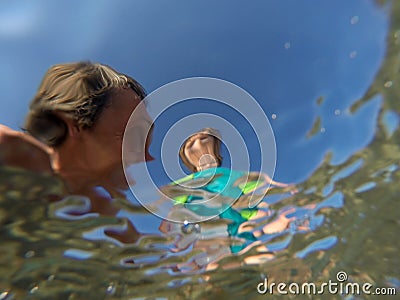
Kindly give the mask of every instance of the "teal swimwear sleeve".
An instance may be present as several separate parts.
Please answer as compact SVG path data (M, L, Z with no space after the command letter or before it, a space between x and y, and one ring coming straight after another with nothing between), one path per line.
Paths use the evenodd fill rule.
M248 220L252 218L257 214L258 210L259 209L253 208L251 209L244 209L240 211L241 216L245 219Z

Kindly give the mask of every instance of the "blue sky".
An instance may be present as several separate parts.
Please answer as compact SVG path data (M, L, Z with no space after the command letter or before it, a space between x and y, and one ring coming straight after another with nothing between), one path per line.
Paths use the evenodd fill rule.
M276 180L294 182L304 180L321 161L327 151L334 151L334 162L339 163L371 140L381 99L377 98L370 102L354 115L345 112L351 103L360 98L372 82L384 57L386 36L389 22L386 12L372 1L324 0L269 0L243 1L231 0L215 1L211 0L193 1L158 0L44 1L0 1L0 123L16 129L23 124L28 105L46 69L52 64L87 59L108 64L136 78L150 92L174 80L197 76L215 77L232 82L249 92L260 104L269 118L276 137L277 157ZM223 109L199 102L199 107L182 107L157 120L152 153L159 158L163 130L180 119L182 115L200 111L218 114L223 117L228 113ZM231 121L243 134L249 149L256 149L257 142L239 117L232 117ZM325 130L309 140L306 135L318 115ZM161 173L156 179L164 184L168 179ZM249 157L256 166L260 157L253 155ZM316 99L324 96L324 102L317 106Z

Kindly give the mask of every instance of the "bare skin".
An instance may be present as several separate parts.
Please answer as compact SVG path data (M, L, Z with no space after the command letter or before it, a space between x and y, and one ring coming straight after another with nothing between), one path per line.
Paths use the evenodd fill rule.
M213 167L218 167L214 145L216 137L203 132L199 132L188 139L185 145L184 153L187 158L196 169L196 171L201 171ZM264 233L278 232L284 230L293 219L292 218L288 218L284 215L281 215L273 222L265 226L262 231L254 233L257 237ZM268 186L271 185L279 187L287 187L290 185L272 180L267 174L263 173L261 175ZM262 210L258 210L256 215L251 219L257 219L267 216L266 212ZM250 172L249 176L253 175L257 178L260 174L256 172ZM238 232L242 232L243 225L241 226ZM268 190L268 187L265 192L265 194Z
M185 145L184 153L186 157L189 161L195 168L197 172L210 168L214 167L218 167L214 145L216 137L204 132L199 132L189 137ZM289 187L293 185L275 181L266 174L262 173L261 175L265 182L277 187ZM259 176L259 173L255 172L250 172L249 175L255 175ZM297 191L293 188L293 192Z
M191 136L187 141L185 146L184 153L190 162L196 169L197 172L203 170L213 167L218 167L217 161L215 157L216 155L214 148L215 137L206 133L201 132Z
M197 172L215 167L219 167L216 150L215 144L217 138L206 132L199 132L189 137L184 144L183 154L187 160ZM259 230L253 230L254 237L259 237L265 234L277 233L285 230L295 218L286 216L294 211L288 211L277 216L275 220L267 224ZM215 246L215 241L211 240L193 240L196 248L202 249L202 253L209 255L216 251L216 254L221 255L220 258L231 253L229 249L229 244L223 245L214 250L209 247L208 242ZM283 183L272 180L267 174L261 174L257 172L250 172L248 178L252 180L261 176L261 180L268 185L270 184L279 187L288 187L288 184ZM178 233L174 229L175 224L169 222L163 221L160 226L160 231L166 233L173 232L184 239L184 235L178 229ZM256 215L251 218L252 221L265 217L271 212L267 210L268 206L264 201L257 206L259 208ZM190 266L194 269L199 269L204 267L208 270L216 267L218 259L216 257L213 262L206 265L198 265L195 259L191 261ZM253 225L250 220L240 225L238 233L246 232L252 229ZM260 245L258 251L269 252L265 245ZM270 259L275 256L272 254L263 254L265 259ZM177 242L177 251L183 249L180 249ZM182 264L186 268L188 264ZM179 269L179 265L175 266ZM266 188L265 194L268 190Z
M27 134L13 130L0 124L0 161L1 165L13 166L37 172L53 173L63 179L69 192L74 193L84 192L95 186L102 186L108 188L109 192L115 192L127 184L123 173L121 156L122 150L122 141L125 127L131 114L140 102L139 97L130 89L120 89L113 95L109 105L104 110L101 116L91 129L82 129L76 126L73 120L61 113L59 115L66 123L68 127L68 136L61 146L53 148L49 147ZM152 159L147 150L151 141L149 138L146 142L146 153L134 153L135 157L132 158L133 163ZM146 111L140 112L141 119L136 121L136 126L140 126L144 123L152 122Z
M153 159L148 152L148 147L151 142L151 133L148 137L146 129L152 121L143 105L138 106L141 101L137 94L131 89L120 89L115 91L110 100L93 127L89 129L83 129L76 126L73 120L60 112L59 116L66 122L68 129L68 136L60 146L51 148L27 134L13 130L0 124L0 165L21 168L35 172L57 175L65 184L66 192L87 196L91 201L91 212L97 212L103 215L113 216L120 210L113 205L112 197L121 196L121 190L127 186L122 165L122 141L124 132L130 116L136 108L140 109L139 118L133 122L137 129L138 139L144 143L143 147L136 147L132 154L130 161L134 163ZM132 224L128 223L128 230L122 233L108 232L112 236L118 236L121 242L133 242L138 238L139 234ZM98 194L94 188L100 186L104 187L111 196L107 197Z
M0 165L5 165L13 167L22 168L30 171L50 174L53 173L50 157L52 154L52 150L44 144L32 137L22 132L15 131L8 127L0 124Z
M112 185L117 188L126 186L125 178L123 173L121 156L123 135L130 116L140 102L139 97L130 89L120 89L112 97L109 104L103 111L101 116L92 128L83 130L75 126L73 120L63 117L68 126L69 135L63 145L57 149L52 157L52 164L53 170L63 178L67 183L70 190L83 190L85 187L99 185L111 188ZM140 162L145 158L150 159L149 153L136 153L136 157L132 158L133 162ZM137 121L139 127L143 122L152 122L146 111L142 113L138 114L142 119Z

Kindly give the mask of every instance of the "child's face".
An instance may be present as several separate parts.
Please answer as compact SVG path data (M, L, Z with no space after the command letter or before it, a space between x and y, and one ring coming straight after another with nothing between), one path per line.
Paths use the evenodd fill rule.
M189 138L185 144L184 153L186 157L189 161L196 169L196 171L199 171L218 166L215 150L215 137L206 133L197 133Z

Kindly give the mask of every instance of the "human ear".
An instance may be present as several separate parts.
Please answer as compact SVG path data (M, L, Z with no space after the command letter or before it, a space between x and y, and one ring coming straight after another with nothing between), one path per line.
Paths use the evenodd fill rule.
M57 112L56 114L58 118L59 118L63 121L67 128L67 135L71 137L78 137L82 130L76 123L76 121L66 114L61 112Z
M61 118L53 111L31 110L26 120L25 125L26 129L23 129L38 140L50 147L54 147L62 144L68 133L67 125L62 118Z

